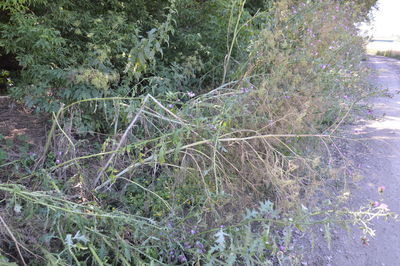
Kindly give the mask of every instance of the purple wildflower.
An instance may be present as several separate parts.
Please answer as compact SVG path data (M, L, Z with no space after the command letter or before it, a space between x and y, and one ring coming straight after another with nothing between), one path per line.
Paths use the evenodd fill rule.
M184 246L185 249L190 249L191 247L190 243L189 242L185 242L183 246Z
M191 91L190 91L188 92L187 93L187 94L190 98L195 97L196 94Z
M199 241L196 241L195 246L200 249L204 249L204 245Z
M249 88L242 88L241 91L242 93L246 93L250 91Z
M58 159L54 162L56 162L56 164L60 164L62 162Z
M212 130L216 130L217 129L215 125L209 124L208 123L208 127Z
M174 106L173 104L168 104L168 108L172 109Z
M178 261L182 263L186 262L187 260L185 256L186 255L179 255L178 257Z
M189 232L193 235L198 233L197 228L197 226L194 226L192 230Z
M284 252L286 250L284 246L282 245L280 245L279 248L280 251Z

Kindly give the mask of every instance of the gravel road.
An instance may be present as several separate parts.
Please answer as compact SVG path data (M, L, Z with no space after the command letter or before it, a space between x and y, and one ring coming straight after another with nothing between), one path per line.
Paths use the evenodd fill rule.
M378 186L385 186L384 203L388 205L391 211L400 213L400 61L388 58L376 56L371 56L367 63L375 72L372 78L372 84L382 90L387 89L391 97L380 97L371 100L372 112L381 119L361 121L351 128L354 134L372 139L362 143L368 152L355 149L350 152L362 174L363 180L357 183L353 193L353 198L350 203L353 210L371 200L381 200L377 190ZM400 266L400 222L379 220L375 222L376 237L370 241L368 246L361 245L360 234L355 233L339 235L335 237L328 265L353 266Z

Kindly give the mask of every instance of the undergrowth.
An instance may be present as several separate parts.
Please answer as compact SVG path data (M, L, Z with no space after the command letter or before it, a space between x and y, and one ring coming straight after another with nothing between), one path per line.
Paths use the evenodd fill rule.
M186 1L168 1L167 16L163 13L153 16L146 27L158 25L160 30L150 30L146 39L138 34L132 37L136 46L130 52L132 57L140 55L143 48L147 53L123 65L121 58L111 60L115 69L102 80L97 63L84 62L93 68L74 69L69 83L63 84L63 75L56 78L59 86L71 86L61 93L49 91L49 87L36 87L43 96L33 99L24 88L31 69L23 74L22 85L15 88L14 93L28 100L27 104L54 111L48 137L41 150L26 154L21 158L8 158L0 167L8 173L7 181L0 184L1 203L0 222L3 226L0 231L5 237L0 242L0 261L17 261L22 264L38 265L46 262L51 265L248 265L299 264L302 256L290 249L294 232L308 233L314 225L323 224L328 241L331 225L357 225L367 235L374 235L371 224L374 218L394 216L385 205L370 204L353 211L342 207L340 200L322 207L315 204L317 194L326 192L326 181L336 178L340 183L348 178L339 168L331 154L337 151L335 144L340 138L338 132L355 105L370 94L361 60L363 56L363 40L358 36L354 23L362 17L353 1L265 1L262 9L254 10L254 1L247 5L245 1L210 1L206 9ZM174 26L187 23L184 9L193 4L199 14L216 11L217 39L201 38L192 32L186 40L180 30L173 36ZM155 64L165 44L201 52L159 68ZM115 21L126 33L130 17ZM63 95L77 89L91 90L95 93ZM117 74L122 69L126 70L124 78L118 81ZM1 142L0 151L13 149ZM207 20L199 15L205 21L205 32L211 32ZM165 60L173 60L167 48ZM224 52L212 57L213 49ZM99 50L99 60L108 57ZM121 53L128 47L116 45ZM215 40L214 47L203 45ZM123 45L130 40L119 39ZM174 23L175 11L179 14ZM40 78L47 77L41 71Z

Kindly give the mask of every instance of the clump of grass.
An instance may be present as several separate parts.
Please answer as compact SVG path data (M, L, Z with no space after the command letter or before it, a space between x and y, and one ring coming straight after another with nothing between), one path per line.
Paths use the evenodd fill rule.
M395 51L389 50L391 51L377 51L376 54L377 55L393 58L398 59L400 59L400 51Z

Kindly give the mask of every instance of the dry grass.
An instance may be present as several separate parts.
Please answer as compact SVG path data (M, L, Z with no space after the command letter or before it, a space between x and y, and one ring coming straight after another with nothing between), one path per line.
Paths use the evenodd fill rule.
M373 55L378 55L393 58L400 59L400 42L381 43L377 42L372 42L367 45L367 53Z

